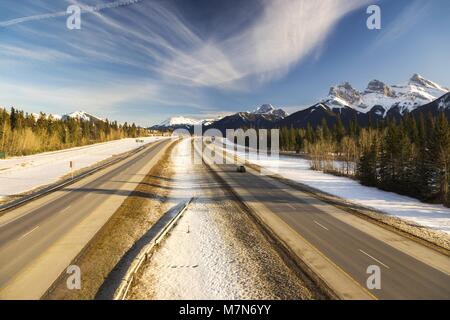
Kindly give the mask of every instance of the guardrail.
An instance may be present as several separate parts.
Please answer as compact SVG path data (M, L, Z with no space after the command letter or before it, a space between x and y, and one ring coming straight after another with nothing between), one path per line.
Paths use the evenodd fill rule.
M176 224L188 207L194 199L193 197L184 204L184 205L175 215L161 230L148 245L146 245L132 262L130 267L126 273L114 295L113 300L125 300L132 284L135 279L135 276L145 261L152 256L154 250L164 238L167 234Z
M77 175L72 178L69 178L63 181L52 184L44 188L29 195L21 197L20 199L12 201L0 206L0 213L19 207L27 203L49 194L62 188L72 184L103 169L119 162L123 160L132 155L136 154L152 144L158 144L165 139L160 139L162 140L155 141L128 152L101 165L84 172Z

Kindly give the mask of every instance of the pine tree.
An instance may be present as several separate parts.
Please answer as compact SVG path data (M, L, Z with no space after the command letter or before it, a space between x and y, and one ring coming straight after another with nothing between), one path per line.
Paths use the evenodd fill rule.
M314 131L310 123L308 121L307 125L306 134L306 140L311 144L315 142L315 136Z
M375 135L370 146L370 147L363 150L362 154L358 162L357 169L357 176L360 180L363 185L372 186L376 186L378 182L377 173L378 142Z
M337 121L334 128L334 133L335 139L338 144L341 144L342 140L344 137L346 133L346 131L341 119L340 116L338 116Z
M449 190L450 178L450 130L449 125L444 113L440 112L430 137L429 150L429 155L434 159L433 164L435 184L439 200L446 204L450 204Z
M380 186L385 189L390 190L395 183L396 178L395 161L395 155L398 142L397 138L395 122L392 120L390 120L388 126L383 136L383 140L381 144L380 161L379 167L380 181Z
M295 141L296 145L296 152L298 153L302 151L303 151L304 147L304 143L305 135L304 130L301 129L296 131Z
M290 143L289 150L292 151L297 151L297 146L296 131L292 126L289 130L289 145Z
M419 121L417 125L417 134L416 147L415 162L413 176L411 185L410 185L413 195L418 197L421 199L431 199L431 183L432 181L431 176L432 172L427 148L428 142L427 131L425 125L425 121L423 115L424 114L420 114Z
M322 121L320 128L320 130L321 134L317 135L320 137L324 140L327 141L331 140L331 133L326 120L327 119L323 118Z

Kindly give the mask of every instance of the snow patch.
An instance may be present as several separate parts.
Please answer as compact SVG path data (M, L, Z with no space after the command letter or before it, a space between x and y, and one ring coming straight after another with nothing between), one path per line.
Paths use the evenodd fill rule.
M345 177L339 177L310 169L310 161L301 158L282 156L278 159L271 157L257 157L254 153L251 157L247 156L247 160L272 172L276 172L283 177L312 187L356 204L377 210L385 213L408 221L412 223L450 234L450 209L442 205L436 205L424 203L416 199L394 193L383 191L373 187L367 187L362 185L356 181ZM242 158L246 155L242 152L234 151Z
M42 153L28 156L16 157L0 160L0 198L27 192L36 188L56 182L62 177L70 173L69 162L73 160L74 170L82 169L109 158L115 155L129 151L140 147L143 143L137 143L136 139L128 138L119 140L51 152ZM146 137L141 139L148 143L161 139L161 137Z

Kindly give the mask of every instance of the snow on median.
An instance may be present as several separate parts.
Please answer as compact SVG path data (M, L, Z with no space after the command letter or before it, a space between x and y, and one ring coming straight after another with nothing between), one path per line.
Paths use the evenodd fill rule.
M70 165L70 161L72 161L74 171L88 167L116 155L138 148L143 144L152 142L162 138L160 137L147 137L139 139L145 142L137 142L136 139L130 138L68 149L20 157L14 157L0 161L0 200L5 197L19 194L30 191L36 188L53 183L71 172Z
M247 153L247 160L268 170L274 172L285 178L304 184L327 193L341 198L353 203L377 210L408 221L412 223L450 234L450 209L442 205L438 205L423 203L416 199L394 193L383 191L373 187L367 187L362 185L356 181L349 178L339 177L310 169L310 161L299 157L280 156L276 158L270 156L257 158L255 155L249 157ZM242 158L244 157L243 152L238 151L237 155Z

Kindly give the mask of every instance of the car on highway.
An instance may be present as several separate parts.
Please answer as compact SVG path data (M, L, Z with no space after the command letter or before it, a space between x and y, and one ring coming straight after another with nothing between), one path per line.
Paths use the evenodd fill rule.
M246 172L246 167L242 165L240 166L238 166L237 171L237 172L244 173Z

